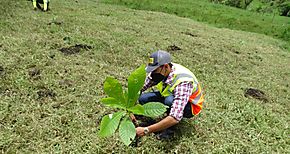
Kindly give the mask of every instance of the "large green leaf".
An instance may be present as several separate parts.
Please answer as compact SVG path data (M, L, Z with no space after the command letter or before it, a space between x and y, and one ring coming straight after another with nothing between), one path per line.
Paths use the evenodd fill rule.
M125 105L124 107L124 104L121 103L121 101L116 99L112 97L108 97L106 98L102 98L101 101L102 103L108 106L117 108L126 109Z
M112 115L112 114L104 116L102 119L100 127L99 135L102 137L106 137L112 135L116 130L117 129L121 118L125 115L125 111L119 111L121 112L117 112Z
M145 67L145 65L142 65L133 72L131 74L128 78L128 102L127 107L131 107L134 106L137 100L139 95L138 94L142 87L143 87L146 76Z
M151 103L147 103L143 105L144 109L144 113L143 115L150 117L156 117L161 115L167 110L165 109L169 107L164 105L164 104L157 102L149 102Z
M119 129L119 134L121 139L123 143L127 146L133 141L136 135L136 130L134 125L130 120L126 119L124 119L123 121L122 119Z
M119 82L119 81L111 77L107 77L104 84L104 90L107 95L114 98L120 100L124 105L125 103L125 102L123 94L122 86Z
M133 112L134 114L143 115L144 113L144 107L142 105L138 104L134 106L127 109L129 111Z

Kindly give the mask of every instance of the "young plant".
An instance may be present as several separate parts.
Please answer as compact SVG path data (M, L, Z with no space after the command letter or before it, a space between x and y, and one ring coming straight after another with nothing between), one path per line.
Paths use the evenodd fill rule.
M144 83L146 75L145 68L144 64L137 69L133 72L131 74L128 78L128 91L124 91L119 81L111 77L107 77L104 84L104 90L108 97L101 99L101 102L107 106L120 109L120 111L107 115L103 117L101 122L99 134L102 137L107 137L113 135L118 129L121 140L124 144L128 146L134 139L136 135L135 127L133 123L130 118L130 114L143 115L149 117L156 117L164 113L167 107L161 103L157 102L151 102L144 104L146 105L141 105L136 103L138 99L140 91Z

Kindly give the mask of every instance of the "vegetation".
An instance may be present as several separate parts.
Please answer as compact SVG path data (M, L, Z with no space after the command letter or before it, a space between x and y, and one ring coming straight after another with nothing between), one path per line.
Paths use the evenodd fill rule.
M219 27L258 33L263 34L286 41L285 45L282 46L290 51L290 21L288 17L277 16L273 16L273 14L261 14L249 11L217 4L211 3L207 1L203 0L182 0L178 1L166 0L146 0L142 1L136 0L103 0L101 1L110 4L117 4L126 6L130 8L163 12L178 15L176 16L184 17L192 19Z
M254 0L209 0L212 2L221 4L228 5L234 7L246 9L253 1Z
M290 17L290 1L286 0L209 0L212 2L227 5L234 7L245 9L252 7L248 10L255 11L265 13L277 13L281 16L286 16Z
M193 20L164 13L130 9L126 7L101 3L95 0L87 0L69 1L63 0L51 1L49 12L34 11L30 1L22 0L0 0L0 153L163 153L289 153L289 128L290 74L289 70L290 62L290 53L280 47L284 45L283 41L264 35L213 27ZM157 140L153 134L141 138L139 147L126 146L120 141L118 132L109 138L101 138L98 134L102 117L118 111L101 103L102 98L107 97L103 89L106 77L110 76L118 79L123 88L128 88L127 76L141 65L147 63L148 55L158 49L168 50L172 54L174 62L182 64L191 70L206 88L206 105L198 118L194 119L184 119L177 125L178 130L172 140ZM244 96L244 90L248 88L259 89L265 93L266 101ZM265 25L273 23L265 18ZM283 18L275 17L274 23ZM212 5L212 11L216 7L225 7ZM244 16L249 15L245 12Z

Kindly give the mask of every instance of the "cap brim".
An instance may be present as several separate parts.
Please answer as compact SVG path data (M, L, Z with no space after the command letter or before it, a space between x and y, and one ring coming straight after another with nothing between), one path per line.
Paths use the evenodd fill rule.
M160 66L147 66L145 69L147 73L149 73L153 71L159 67Z

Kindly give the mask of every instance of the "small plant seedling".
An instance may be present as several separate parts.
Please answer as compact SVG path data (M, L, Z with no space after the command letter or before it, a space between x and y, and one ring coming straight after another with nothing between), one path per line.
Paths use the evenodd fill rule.
M121 110L112 114L106 115L102 118L100 127L99 136L103 137L107 137L113 134L118 130L121 141L127 146L134 140L136 136L136 132L134 124L130 118L130 114L143 115L149 117L156 117L161 115L165 112L167 107L161 103L157 102L150 102L143 105L136 103L138 99L139 93L143 86L146 75L145 69L145 65L142 65L130 74L128 78L128 91L123 90L122 86L119 81L111 77L107 77L104 84L104 90L108 97L101 99L101 102L107 106L120 109Z

